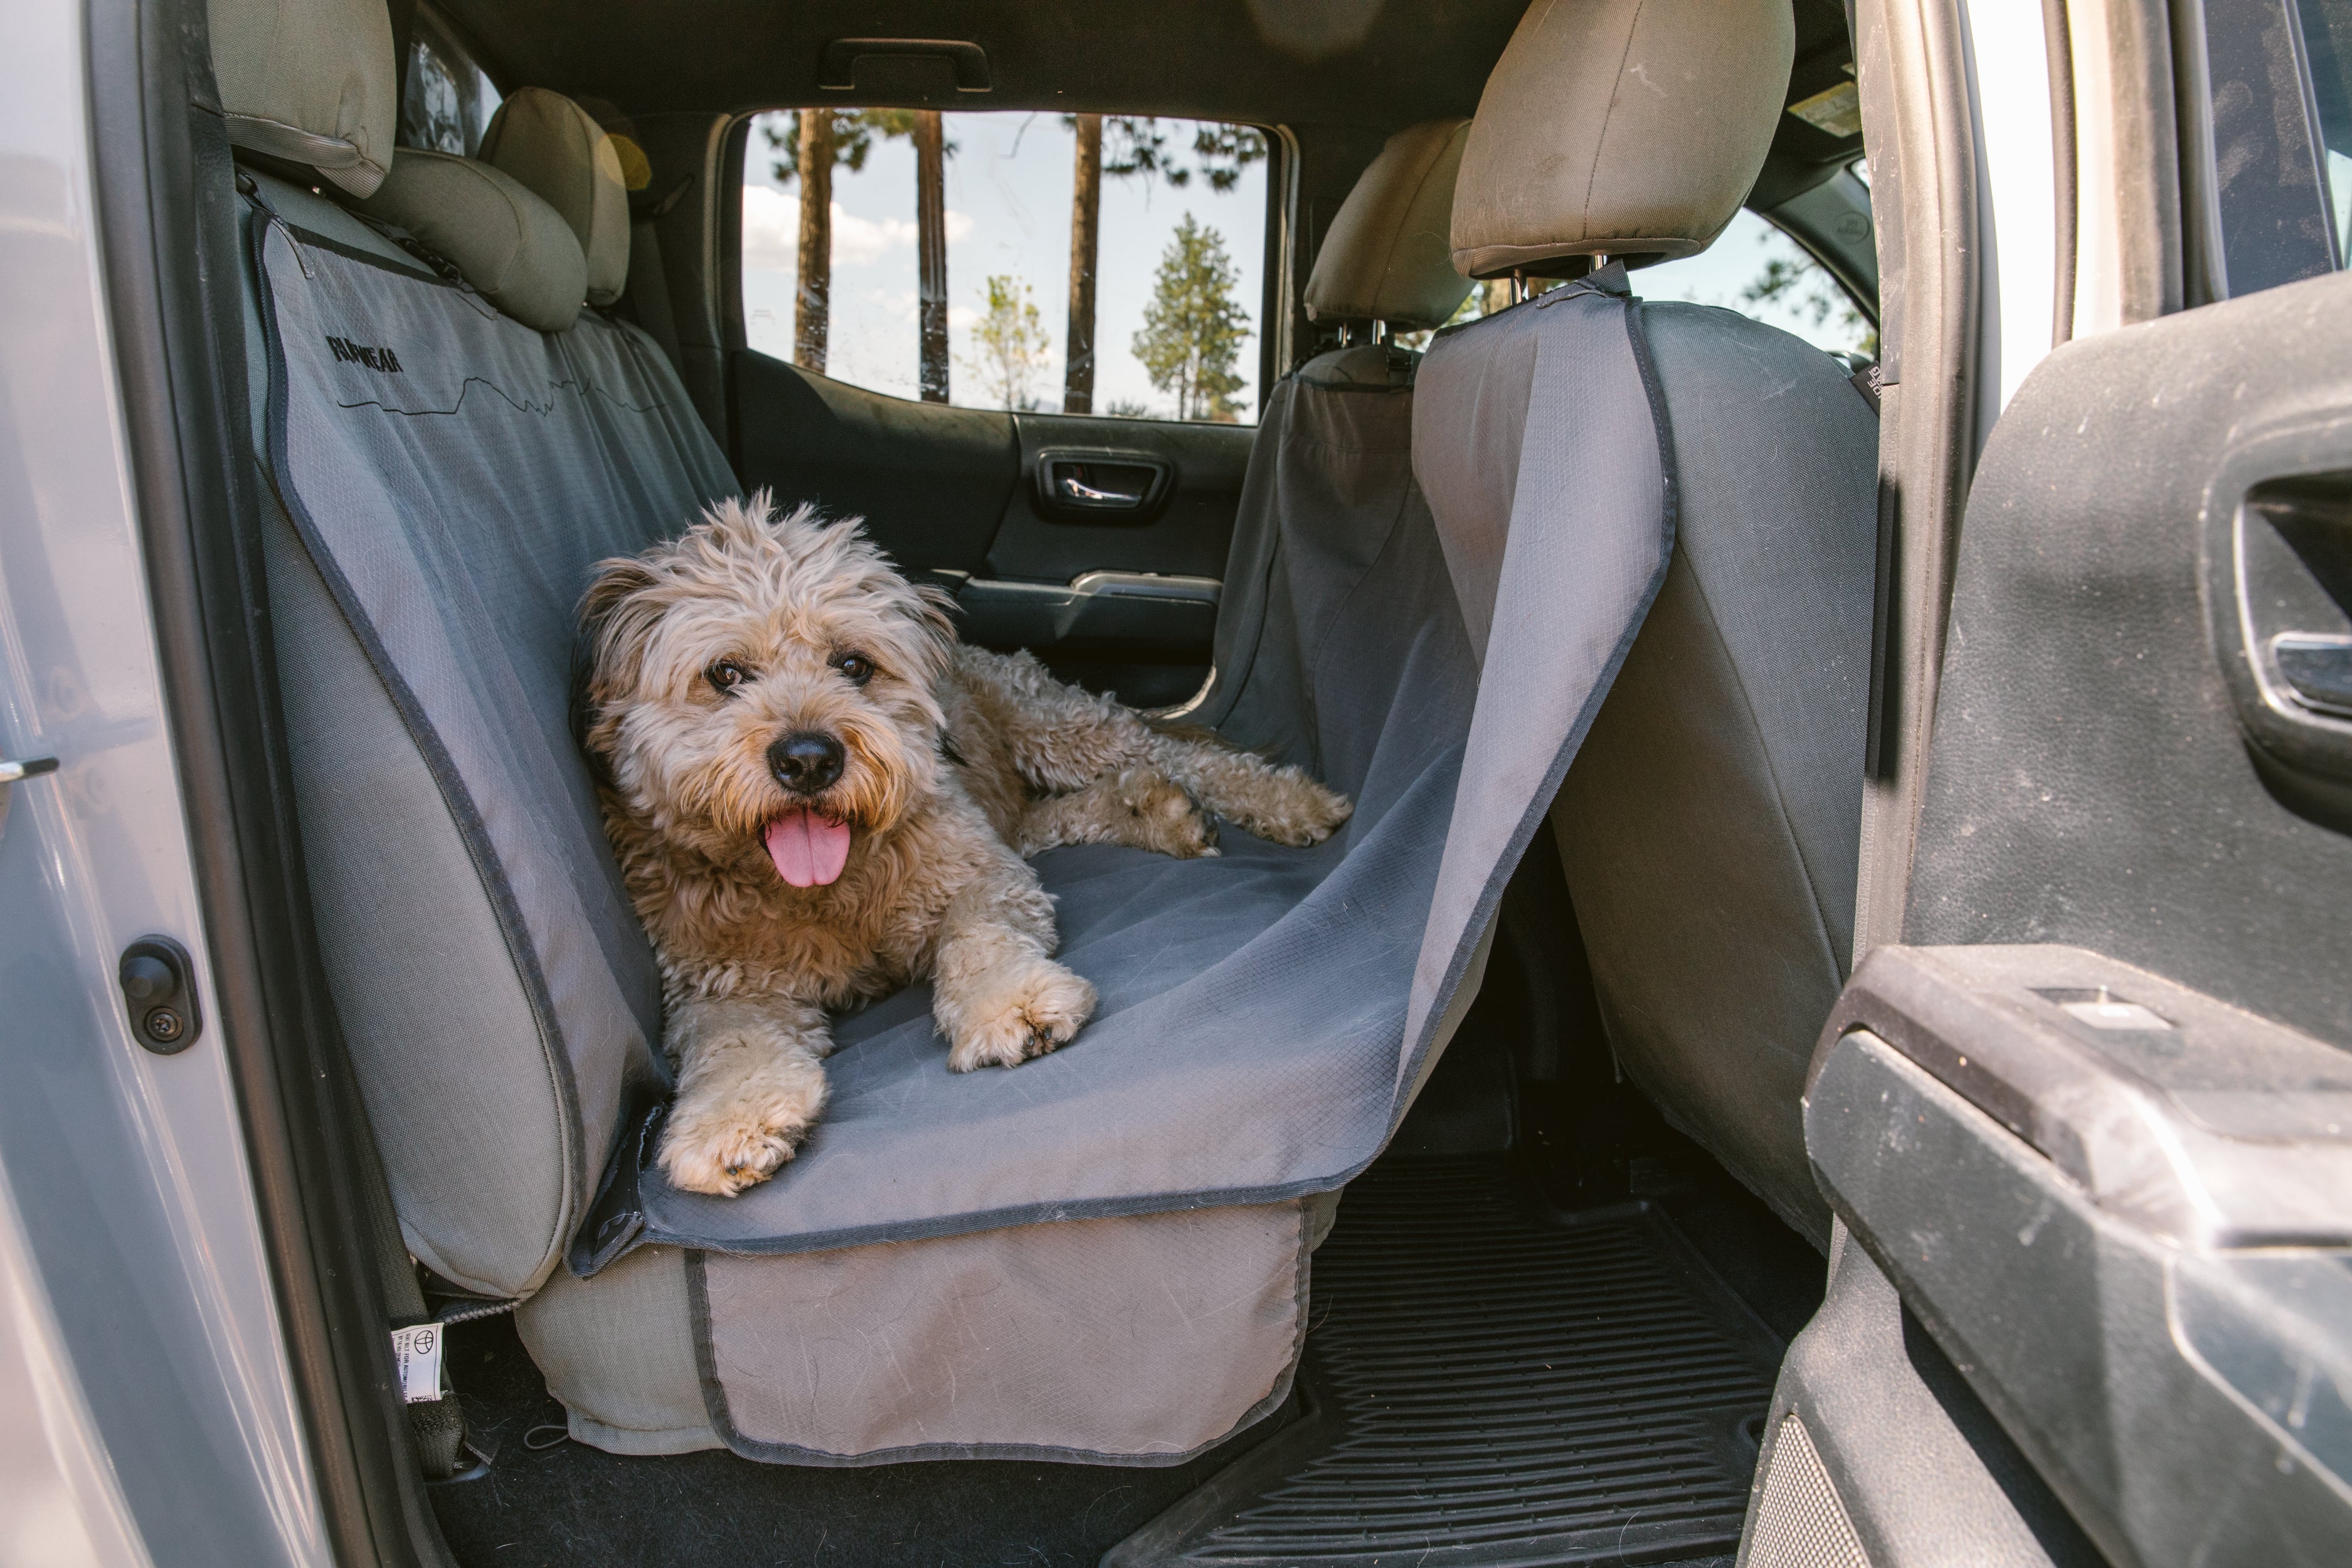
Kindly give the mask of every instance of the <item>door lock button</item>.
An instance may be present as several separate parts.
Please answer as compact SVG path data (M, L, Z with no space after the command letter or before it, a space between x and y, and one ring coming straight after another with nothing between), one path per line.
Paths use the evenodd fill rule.
M129 944L119 961L118 976L134 1033L142 1046L160 1055L176 1054L193 1044L201 1029L201 1017L194 984L194 970L185 950L169 937L152 935Z

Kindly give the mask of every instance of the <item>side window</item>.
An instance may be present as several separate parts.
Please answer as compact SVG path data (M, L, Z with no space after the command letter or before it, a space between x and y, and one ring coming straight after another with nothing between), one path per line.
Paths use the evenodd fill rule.
M436 10L420 1L415 11L401 108L398 145L473 157L484 133L502 100L497 89Z
M1631 274L1633 292L1644 300L1686 301L1731 309L1792 333L1831 352L1864 362L1877 358L1878 332L1844 287L1800 244L1771 223L1743 207L1708 249L1696 256L1639 268ZM1510 303L1507 279L1490 279L1475 284L1453 320L1457 322L1506 308ZM1423 348L1431 333L1401 334L1400 343ZM1538 289L1554 286L1549 280L1531 280Z
M2232 297L2346 267L2352 224L2352 0L2206 0L2202 8L2213 196L2221 229L2215 291Z
M966 406L1250 423L1257 417L1269 139L1250 125L1141 117L824 109L760 114L751 124L742 195L741 302L748 347L873 391Z
M1727 308L1792 333L1831 352L1875 360L1879 336L1871 322L1836 279L1799 243L1766 219L1743 207L1715 242L1699 255L1640 269L1633 274L1633 289L1644 299L1683 300Z

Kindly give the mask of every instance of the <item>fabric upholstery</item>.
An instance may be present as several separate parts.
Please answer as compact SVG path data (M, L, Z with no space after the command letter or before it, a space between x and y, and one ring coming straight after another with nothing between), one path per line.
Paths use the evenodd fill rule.
M1230 548L1209 684L1177 717L1210 727L1268 756L1329 777L1316 715L1316 682L1345 676L1331 661L1333 619L1387 551L1405 548L1398 534L1435 536L1411 468L1412 354L1369 343L1320 355L1278 385L1262 417Z
M593 1193L627 1097L657 1089L658 986L651 953L621 888L569 720L575 605L596 558L639 548L735 485L665 359L632 330L591 317L564 335L542 334L492 311L468 291L423 270L257 213L251 228L270 384L265 447L303 548L376 681L371 692L321 614L287 630L313 636L282 667L289 708L345 754L311 760L301 807L336 994L412 1247L455 1279L507 1296L533 1289Z
M537 331L560 333L572 328L587 293L587 264L583 246L564 216L517 179L484 163L438 152L402 148L391 172L360 210L407 231L427 248L454 265L469 286L503 313Z
M1303 297L1310 320L1374 320L1405 331L1445 323L1469 290L1470 281L1456 270L1451 252L1449 227L1457 174L1469 129L1468 121L1443 120L1416 124L1394 134L1351 189L1323 240Z
M382 0L208 0L207 19L216 81L232 144L315 169L325 179L358 197L373 194L392 167L398 117L394 53L389 13Z
M504 100L483 135L478 158L515 180L556 209L577 238L585 257L585 297L590 305L610 305L626 287L630 258L630 226L627 200L621 163L612 139L591 115L568 98L541 88L521 88Z
M520 1296L539 1285L561 1258L582 1195L545 1063L531 1053L497 1047L537 1037L528 995L438 784L408 736L391 698L284 514L275 508L265 540L276 647L316 925L335 1002L410 1253L450 1283L492 1297ZM461 1097L418 1091L418 1083L467 1085Z
M1265 569L1316 616L1306 738L1318 764L1359 805L1342 834L1312 850L1278 849L1229 831L1222 858L1181 862L1104 845L1041 857L1069 963L1101 988L1101 1011L1079 1042L1014 1072L947 1073L920 987L839 1021L828 1116L782 1176L731 1201L673 1192L620 1131L625 1106L661 1100L654 965L616 881L569 721L572 606L593 558L635 548L732 484L665 363L637 334L590 315L564 335L532 332L444 279L279 221L252 226L270 376L268 457L301 545L427 769L516 982L498 974L487 930L466 937L487 986L525 998L530 1024L440 1016L421 1002L353 1040L395 1098L384 1124L446 1131L385 1140L387 1163L440 1160L455 1182L500 1172L488 1131L529 1121L560 1181L550 1202L567 1219L613 1146L614 1189L637 1206L614 1246L599 1216L581 1272L635 1267L628 1247L707 1251L695 1338L714 1430L740 1453L814 1462L866 1462L912 1449L1170 1461L1269 1406L1295 1354L1311 1205L1375 1157L1475 986L1496 900L1614 667L1591 652L1627 643L1666 554L1664 450L1617 317L1567 335L1580 395L1645 411L1629 424L1563 428L1564 465L1524 489L1616 499L1567 532L1539 516L1486 578L1490 653L1511 675L1480 688L1445 541L1397 462L1397 394L1341 366L1288 394L1324 404L1306 438L1268 451L1331 464L1338 517L1293 519ZM886 1315L906 1325L896 1356L976 1390L997 1356L957 1337L959 1318L903 1309L989 1282L1035 1300L1095 1299L1088 1321L1161 1323L1141 1348L1061 1338L1068 1378L1056 1396L1038 1369L953 1412L810 1400L772 1352L834 1286L841 1335ZM303 805L349 897L410 904L395 920L425 920L463 874L446 854L430 881L358 879L410 842L405 822L350 810L321 771ZM583 1418L616 1443L657 1447L699 1441L648 1352ZM1350 529L1352 453L1383 448L1388 529L1369 558ZM520 1293L543 1268L543 1232L493 1258L490 1282ZM399 1070L462 1047L498 1056L518 1089L470 1066L436 1078ZM412 1204L402 1218L436 1257L457 1253L449 1218ZM320 667L295 665L315 710L357 702ZM827 1346L805 1350L867 1390L878 1363ZM552 1305L533 1330L551 1360L580 1365ZM1202 1334L1156 1315L1215 1300L1232 1310ZM1114 1367L1150 1397L1124 1406L1088 1399ZM334 949L340 967L370 961L363 936ZM403 814L432 816L411 774ZM1118 1226L1077 1248L1072 1225ZM364 1007L364 976L338 984Z
M1487 80L1462 160L1450 229L1454 265L1473 279L1521 271L1565 276L1571 258L1594 254L1675 258L1703 250L1733 217L1761 169L1784 101L1793 52L1793 24L1789 0L1535 0Z
M1345 357L1291 384L1285 405L1318 405L1265 458L1331 469L1253 488L1330 513L1283 517L1254 602L1288 605L1301 711L1280 722L1359 807L1342 834L1313 850L1278 849L1229 831L1222 858L1178 862L1100 845L1041 857L1069 963L1100 987L1101 1011L1079 1042L1015 1072L948 1074L920 987L839 1022L829 1114L782 1176L731 1202L675 1193L640 1157L664 1082L656 966L618 882L571 725L574 606L595 558L637 550L736 485L667 364L642 334L578 310L590 284L585 251L557 209L486 163L404 153L366 210L457 265L471 287L270 209L251 217L251 281L269 375L262 447L286 514L271 563L288 595L289 709L324 749L297 777L331 969L412 1247L471 1284L534 1304L524 1329L589 1438L633 1452L678 1452L716 1437L752 1458L836 1464L954 1452L1169 1464L1269 1410L1287 1387L1306 1316L1307 1258L1336 1190L1379 1153L1475 989L1500 896L1663 574L1671 534L1669 447L1615 301L1559 298L1549 382L1638 412L1616 422L1556 421L1563 449L1523 479L1510 539L1448 538L1404 472L1394 362ZM533 1174L477 1215L450 1195L510 1178L527 1162ZM570 1232L581 1275L549 1285L550 1237ZM1018 1300L1017 1326L974 1333L975 1310ZM704 1419L679 1394L691 1346Z
M1454 795L1475 681L1437 539L1395 460L1366 483L1386 483L1384 530L1370 543L1349 536L1360 511L1314 518L1311 500L1341 484L1276 486L1297 548L1280 569L1304 586L1280 591L1338 609L1318 622L1318 683L1291 730L1327 780L1352 795L1357 811L1337 836L1310 849L1269 846L1227 826L1218 858L1180 861L1115 845L1059 847L1034 862L1055 904L1061 958L1099 989L1097 1013L1072 1045L1011 1072L947 1073L923 985L836 1021L826 1114L782 1176L730 1199L674 1190L656 1168L635 1173L639 1229L598 1230L593 1253L649 1242L789 1254L986 1229L1044 1219L1271 1201L1338 1186L1378 1153L1400 1111L1403 1063L1427 1056L1435 1013L1412 1015L1416 969ZM1356 452L1402 434L1383 395L1333 393L1308 426L1330 450L1279 441L1253 468L1286 450L1346 475ZM1275 424L1303 401L1296 385L1276 391ZM1446 938L1448 962L1467 956L1479 931Z
M670 1247L648 1247L584 1281L561 1270L516 1310L517 1330L553 1396L565 1405L572 1436L610 1452L635 1455L675 1454L726 1446L708 1413L698 1354L694 1305L688 1277L689 1254ZM793 1268L798 1260L773 1260L767 1268Z
M1027 1456L1005 1433L1052 1434L1034 1458L1157 1466L1177 1463L1270 1412L1287 1394L1306 1326L1309 1238L1306 1204L1293 1203L1028 1226L993 1233L833 1250L789 1261L692 1254L688 1277L701 1285L706 1399L733 1447L750 1457L807 1463ZM970 1341L977 1326L987 1353L950 1359L941 1352Z
M1556 803L1553 822L1610 1039L1626 1073L1668 1114L1799 1228L1825 1242L1829 1215L1806 1164L1800 1115L1805 1071L1821 1026L1844 981L1852 938L1874 572L1876 422L1834 361L1794 338L1727 310L1665 302L1643 307L1676 437L1681 484L1677 551L1664 589Z

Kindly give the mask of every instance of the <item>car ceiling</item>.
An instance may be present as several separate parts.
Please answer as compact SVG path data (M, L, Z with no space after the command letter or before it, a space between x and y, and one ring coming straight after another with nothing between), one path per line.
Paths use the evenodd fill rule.
M1174 0L1111 5L1094 0L877 0L820 5L730 0L446 0L439 7L469 37L501 86L537 85L607 100L633 116L680 110L740 112L832 101L978 110L1116 111L1296 125L1329 124L1388 131L1431 118L1473 114L1487 75L1526 8L1526 0ZM978 44L988 55L990 91L956 92L938 75L859 76L856 93L822 92L819 68L825 44L843 37L955 40ZM1852 56L1843 12L1835 0L1795 0L1797 52L1789 100L1796 102L1840 80ZM1774 162L1817 164L1854 155L1859 138L1839 140L1784 115Z

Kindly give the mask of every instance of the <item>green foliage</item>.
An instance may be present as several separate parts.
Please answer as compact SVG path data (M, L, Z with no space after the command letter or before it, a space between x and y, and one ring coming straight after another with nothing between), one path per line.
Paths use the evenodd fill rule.
M1175 396L1179 419L1232 420L1239 415L1232 397L1244 384L1234 369L1243 342L1251 335L1247 313L1233 296L1239 276L1216 229L1202 227L1187 211L1158 268L1152 299L1144 310L1144 327L1132 338L1132 349L1156 387Z
M835 167L845 167L854 173L861 171L877 140L912 139L917 110L886 109L844 110L792 111L762 117L762 132L771 149L782 154L772 164L772 174L780 184L790 185L797 175L801 113L830 113L834 125ZM953 156L957 146L951 141L944 144L944 155Z
M1009 410L1027 410L1038 406L1034 386L1045 369L1051 343L1026 283L1011 275L992 275L985 281L986 309L971 331L972 353L964 360L967 370L978 379L990 400Z
M1220 122L1202 122L1196 127L1192 150L1194 163L1187 164L1180 149L1171 147L1170 132L1156 117L1105 116L1103 120L1102 173L1112 177L1163 181L1173 188L1186 188L1197 172L1215 192L1228 192L1238 184L1248 166L1266 158L1268 150L1264 133L1251 127ZM1065 126L1075 126L1075 115L1063 116Z
M1768 257L1762 268L1741 290L1742 300L1749 304L1776 303L1821 327L1835 316L1840 327L1855 334L1857 349L1873 359L1878 351L1878 337L1839 285L1819 264L1799 252L1793 256ZM1767 244L1778 235L1776 231L1765 237Z

